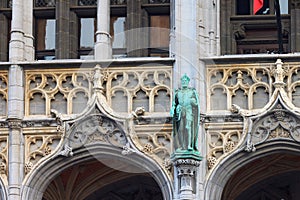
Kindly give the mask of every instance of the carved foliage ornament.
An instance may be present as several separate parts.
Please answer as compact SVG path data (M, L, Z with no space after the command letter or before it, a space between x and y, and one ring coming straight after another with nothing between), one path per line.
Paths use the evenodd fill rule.
M125 134L118 123L100 114L95 114L90 116L79 122L76 122L72 124L67 134L67 138L65 143L64 148L60 153L61 155L68 156L73 156L73 150L80 148L86 145L97 143L106 143L111 145L126 150L128 149L124 148L128 143Z
M6 110L5 108L7 103L8 95L8 78L7 71L1 71L0 69L0 116L5 116L6 114Z
M58 144L61 139L61 136L56 134L50 134L46 135L26 135L25 138L25 172L27 175L38 162L40 160L45 157L50 155L56 148Z
M277 104L275 108L267 115L254 121L253 126L253 130L249 139L247 143L249 147L253 147L245 150L255 150L255 145L268 141L278 139L286 139L293 140L300 143L300 119L289 112L283 108L281 104Z

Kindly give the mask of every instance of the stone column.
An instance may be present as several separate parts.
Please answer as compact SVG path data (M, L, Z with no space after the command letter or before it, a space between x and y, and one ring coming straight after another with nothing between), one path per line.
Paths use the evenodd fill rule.
M24 112L24 97L23 76L23 72L22 67L16 65L12 65L9 70L9 82L8 105L8 115L7 119L9 128L9 138L8 169L8 200L20 200L22 181L24 177L24 145L21 122L23 118Z
M34 54L33 37L33 4L32 0L24 0L24 6L23 4L24 10L24 20L23 24L24 32L24 44L25 42L24 51L24 59L27 61L33 61L35 56Z
M177 179L174 193L174 200L200 200L196 198L196 187L197 181L196 176L197 170L200 164L200 160L192 159L180 159L180 158L173 161L173 165L174 165L176 171L175 174L174 179Z
M22 0L14 0L12 4L12 12L11 31L11 38L9 46L9 59L11 62L22 61L24 60L24 32L23 28L24 12L23 7L24 1Z
M98 0L97 3L97 30L96 35L95 54L95 58L96 60L107 59L111 59L112 57L112 49L110 31L110 0Z
M171 46L170 50L172 55L176 60L174 67L173 84L176 88L179 84L181 76L186 73L191 79L191 86L196 88L196 83L195 79L201 76L198 71L199 55L199 41L197 29L197 18L198 6L203 1L193 0L189 0L188 2L185 0L171 0L171 8L174 9L171 13L171 40L170 42Z

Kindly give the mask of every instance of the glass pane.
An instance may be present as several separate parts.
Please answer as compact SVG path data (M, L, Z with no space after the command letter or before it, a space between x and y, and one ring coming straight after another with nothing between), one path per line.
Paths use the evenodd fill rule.
M80 35L80 48L92 48L94 47L95 39L95 18L81 18L80 21L81 26Z
M279 0L280 6L281 11L280 9L281 14L288 14L289 13L288 10L288 0Z
M237 8L236 13L238 15L249 15L250 13L250 0L237 0L236 4Z
M125 24L126 18L124 17L111 17L111 28L112 44L112 48L124 48L126 47L125 32Z
M151 20L150 24L151 28L150 35L150 47L153 48L157 48L168 47L169 45L169 31L170 25L169 16L151 16L150 19Z
M55 31L56 33L55 26L55 19L38 19L37 22L37 50L48 50L55 49Z

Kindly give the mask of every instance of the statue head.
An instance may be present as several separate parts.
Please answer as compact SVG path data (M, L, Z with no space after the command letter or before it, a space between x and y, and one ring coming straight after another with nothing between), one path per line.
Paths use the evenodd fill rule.
M185 73L181 78L181 84L183 88L184 88L188 87L190 80L190 79Z

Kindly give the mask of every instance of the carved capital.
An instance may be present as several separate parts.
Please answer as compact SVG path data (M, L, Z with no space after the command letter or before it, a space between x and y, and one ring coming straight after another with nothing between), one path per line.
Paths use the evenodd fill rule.
M12 129L18 129L22 128L22 121L18 119L9 119L8 122L8 127Z

